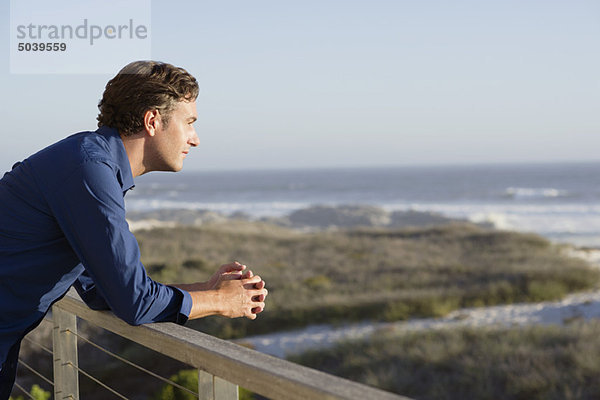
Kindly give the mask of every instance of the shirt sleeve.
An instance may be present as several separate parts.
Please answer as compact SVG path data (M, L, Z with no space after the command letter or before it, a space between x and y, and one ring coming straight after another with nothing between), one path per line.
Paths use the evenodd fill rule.
M69 243L85 268L86 273L75 287L83 290L84 296L95 306L109 307L118 317L133 325L163 321L169 321L182 324L187 321L192 305L191 297L188 292L156 282L149 278L141 262L139 246L125 219L125 209L122 189L117 180L115 171L108 163L92 160L88 160L62 183L61 187L49 196L49 204L57 221Z
M82 300L93 310L109 310L110 308L106 301L98 291L92 279L84 269L84 272L78 277L73 286L77 291Z

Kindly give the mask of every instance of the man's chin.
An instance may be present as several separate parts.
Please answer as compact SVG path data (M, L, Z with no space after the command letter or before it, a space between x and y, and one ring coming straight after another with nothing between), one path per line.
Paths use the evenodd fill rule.
M176 165L166 165L161 168L156 169L153 171L170 172L178 172L182 170L183 168L183 162L182 164Z
M174 172L178 172L182 170L183 168L183 164L179 165L173 166L167 171Z

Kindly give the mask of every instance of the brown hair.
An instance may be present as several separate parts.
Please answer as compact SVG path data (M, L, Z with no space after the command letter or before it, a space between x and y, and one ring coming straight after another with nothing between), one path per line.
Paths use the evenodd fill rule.
M107 83L103 96L98 105L100 111L97 118L99 126L108 126L116 129L124 136L129 136L144 129L144 113L149 110L158 110L165 124L169 121L170 114L178 101L192 101L197 98L199 89L196 79L185 70L167 63L152 61L136 61L127 65L112 79Z

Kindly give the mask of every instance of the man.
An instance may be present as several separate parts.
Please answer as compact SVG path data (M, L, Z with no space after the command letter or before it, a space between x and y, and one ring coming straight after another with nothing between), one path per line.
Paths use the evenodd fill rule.
M188 320L215 314L254 319L263 309L267 292L264 282L238 262L222 265L207 282L166 286L150 279L140 261L139 247L125 220L124 195L134 186L133 178L151 171L180 171L190 148L200 144L193 125L197 118L196 105L198 86L195 78L184 70L165 63L138 61L125 66L106 86L99 108L98 131L74 134L40 151L14 166L0 181L0 399L7 399L14 382L21 338L38 325L52 305L74 285L84 301L93 309L110 309L119 317L133 325L169 320L181 324Z

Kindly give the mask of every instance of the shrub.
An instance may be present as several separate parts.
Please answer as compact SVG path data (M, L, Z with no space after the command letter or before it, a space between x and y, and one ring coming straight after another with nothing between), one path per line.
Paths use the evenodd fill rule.
M142 245L142 258L151 276L165 283L203 281L222 263L234 260L242 262L265 280L269 291L265 310L256 321L228 320L218 317L189 322L190 326L221 338L230 338L296 328L317 323L333 323L366 320L396 321L410 318L443 316L456 309L465 307L561 299L566 293L592 288L599 281L600 271L590 268L585 261L564 256L561 248L536 235L488 230L468 224L429 228L394 230L380 228L343 231L301 233L263 224L237 224L234 220L222 226L170 228L135 232Z
M316 275L305 280L304 283L310 288L316 290L324 290L330 288L332 285L331 279L328 277L324 275Z
M198 376L198 370L194 369L188 370L180 370L177 374L171 376L170 380L192 391L197 392L199 383ZM190 393L189 393L168 384L165 384L161 390L161 391L156 394L155 400L194 400L198 398ZM254 393L243 388L239 388L239 400L252 400L255 398Z
M29 398L33 398L35 400L49 400L52 396L50 392L43 389L39 386L39 385L35 384L31 387L30 392L30 397L28 396ZM9 400L24 400L24 396L20 395L15 398L11 396Z
M537 326L521 328L471 328L425 331L405 333L381 332L369 341L349 341L331 349L310 352L289 358L292 361L330 373L414 398L458 400L466 399L547 400L600 399L600 364L597 359L600 349L600 322L594 320L586 323L574 323L567 326Z

